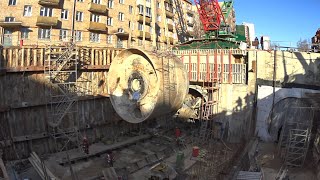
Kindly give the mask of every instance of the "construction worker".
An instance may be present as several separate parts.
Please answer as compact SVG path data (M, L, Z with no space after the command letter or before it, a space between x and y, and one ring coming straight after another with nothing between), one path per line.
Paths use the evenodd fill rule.
M109 167L113 167L114 159L112 152L113 151L108 151L107 154L106 158L107 164Z
M82 144L82 148L84 152L84 153L89 154L89 142L86 136L83 138Z

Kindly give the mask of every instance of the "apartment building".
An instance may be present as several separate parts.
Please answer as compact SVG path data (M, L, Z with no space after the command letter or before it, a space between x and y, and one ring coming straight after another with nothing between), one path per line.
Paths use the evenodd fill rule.
M83 0L0 0L0 6L2 10L0 13L0 44L3 46L42 46L51 43L57 44L70 41L72 36L72 29L74 29L74 39L78 46L99 47L111 47L118 48L137 47L137 46L148 49L166 49L180 41L178 40L192 38L191 34L192 30L193 22L192 18L193 14L191 7L191 2L186 0ZM186 30L190 33L180 34L184 38L178 38L179 29L177 25L177 19L178 15L183 15ZM183 14L177 12L181 10L184 10Z

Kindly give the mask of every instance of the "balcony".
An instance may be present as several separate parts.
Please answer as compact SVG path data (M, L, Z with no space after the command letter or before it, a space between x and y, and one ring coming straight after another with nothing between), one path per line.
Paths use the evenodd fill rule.
M143 38L143 35L144 31L138 31L137 33L137 37L142 38ZM145 32L145 39L151 39L151 34L149 32Z
M95 31L107 31L107 29L106 24L102 23L94 22L90 22L88 30Z
M166 8L166 16L170 18L173 18L174 16L173 11L172 11L168 8Z
M46 6L46 5L51 6L59 6L59 4L60 0L39 0L38 3L38 4Z
M58 18L56 17L40 16L38 16L37 19L36 25L39 26L57 26L58 22Z
M116 32L115 35L119 38L123 39L127 39L129 37L129 33L127 32Z
M187 30L187 35L193 37L194 36L194 32L190 30Z
M165 0L165 2L169 4L173 4L172 1L173 0Z
M169 37L169 40L170 44L173 44L173 37Z
M172 32L173 30L173 25L171 24L166 25L168 26L168 30Z
M187 25L193 27L194 25L193 21L187 21Z
M166 43L167 41L167 37L165 36L161 36L161 41Z
M195 15L194 14L194 12L192 10L188 9L187 10L187 14L191 16Z
M22 26L22 22L20 21L9 21L11 22L5 21L0 21L0 27L7 28L11 28L18 27Z
M150 24L152 19L150 18L152 17L145 16L145 21L146 24ZM142 23L143 22L143 18L144 16L141 14L140 13L138 21Z
M107 6L105 5L98 4L94 3L90 3L89 10L91 12L99 13L102 14L106 14L108 13Z

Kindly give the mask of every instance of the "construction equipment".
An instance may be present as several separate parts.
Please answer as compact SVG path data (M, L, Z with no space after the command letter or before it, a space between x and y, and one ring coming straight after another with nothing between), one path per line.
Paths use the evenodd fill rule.
M200 20L202 24L205 33L201 39L196 39L177 45L176 48L181 50L188 49L234 49L239 48L240 44L241 38L245 32L237 32L235 22L235 13L233 7L233 0L224 1L219 3L218 0L193 0L197 8Z
M186 72L182 63L179 58L169 52L162 53L152 52L148 52L137 49L126 49L116 56L110 67L108 78L108 89L113 107L120 116L125 120L131 123L139 123L145 120L168 114L174 115L182 105L188 91L189 83Z

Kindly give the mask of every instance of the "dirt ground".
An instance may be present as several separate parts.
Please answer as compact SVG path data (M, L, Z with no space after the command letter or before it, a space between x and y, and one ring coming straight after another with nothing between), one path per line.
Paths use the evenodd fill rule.
M273 143L259 143L258 152L257 162L260 166L265 180L275 180L283 164L283 160L279 157L277 149L277 144ZM310 159L307 157L305 161L304 166L300 168L289 168L288 171L288 175L290 180L317 180L314 167L313 166Z

